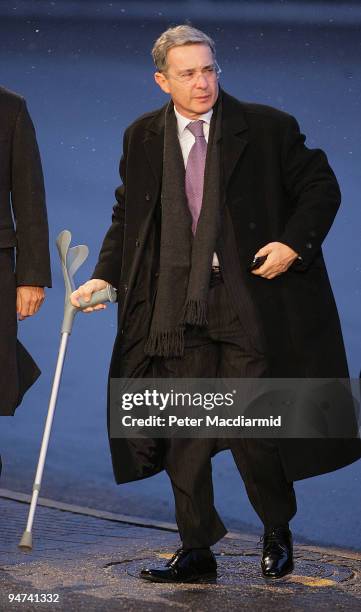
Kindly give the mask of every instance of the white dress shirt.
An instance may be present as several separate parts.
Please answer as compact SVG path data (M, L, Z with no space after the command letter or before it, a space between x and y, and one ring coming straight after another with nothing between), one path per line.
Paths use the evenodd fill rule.
M186 129L188 125L192 120L180 114L174 106L175 115L177 120L178 136L184 161L185 169L187 164L189 153L195 141L195 137L190 130ZM214 110L212 109L199 117L198 120L203 120L203 131L206 142L208 143L210 124L211 118ZM214 266L219 266L219 262L216 254L214 252L212 264Z

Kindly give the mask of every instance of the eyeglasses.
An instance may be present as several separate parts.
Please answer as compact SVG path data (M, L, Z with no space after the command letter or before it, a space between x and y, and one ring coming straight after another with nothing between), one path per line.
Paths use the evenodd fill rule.
M215 63L204 67L198 70L192 69L183 71L177 75L167 75L168 78L172 78L176 80L182 84L190 84L195 83L198 79L200 75L205 78L212 80L219 77L221 73L221 69L216 61ZM164 74L168 74L165 71Z

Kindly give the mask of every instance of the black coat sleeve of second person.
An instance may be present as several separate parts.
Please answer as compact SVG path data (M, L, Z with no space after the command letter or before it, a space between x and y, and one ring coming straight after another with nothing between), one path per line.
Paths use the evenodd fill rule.
M11 172L11 201L16 227L17 248L16 253L16 285L45 286L51 287L51 280L48 226L42 166L34 127L26 106L25 100L21 99L20 108L17 117L13 134Z

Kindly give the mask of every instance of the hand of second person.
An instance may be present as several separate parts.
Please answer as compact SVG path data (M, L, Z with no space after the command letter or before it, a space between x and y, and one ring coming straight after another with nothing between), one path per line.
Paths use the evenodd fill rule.
M24 286L17 286L16 308L18 315L19 320L23 320L35 314L39 309L43 302L45 298L45 292L44 287L34 286Z
M89 301L93 293L101 290L105 288L109 284L105 281L100 279L92 279L79 286L78 289L73 292L70 297L70 301L74 306L79 307L79 298L85 301ZM105 304L99 304L93 307L88 307L82 310L83 312L87 313L107 308Z
M290 247L280 242L272 242L261 248L254 256L257 257L267 255L266 261L257 269L251 273L267 279L271 279L287 271L288 269L297 258L298 254Z

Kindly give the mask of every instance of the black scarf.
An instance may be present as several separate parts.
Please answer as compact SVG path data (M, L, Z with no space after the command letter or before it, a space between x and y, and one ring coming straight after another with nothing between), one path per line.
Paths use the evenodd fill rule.
M212 261L220 226L220 160L219 143L221 132L221 107L220 95L212 113L206 159L202 207L194 237L191 229L192 219L185 192L185 168L177 132L177 123L173 103L169 103L165 111L165 122L161 203L161 236L159 276L157 293L149 336L144 349L148 355L170 357L182 356L184 349L184 331L186 324L201 326L207 326L208 292Z

